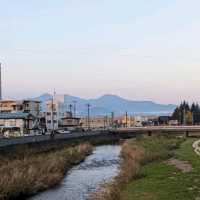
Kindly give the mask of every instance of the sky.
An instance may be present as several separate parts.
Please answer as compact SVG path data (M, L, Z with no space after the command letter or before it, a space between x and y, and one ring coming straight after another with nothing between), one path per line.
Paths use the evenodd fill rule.
M119 95L125 98L136 100L150 100L161 103L178 103L183 100L194 101L200 101L200 24L200 0L122 0L28 0L0 0L1 5L0 20L0 61L2 65L3 92L4 98L17 98L34 97L46 92L53 93L54 88L58 94L67 94L87 98L94 98L106 94L112 94Z

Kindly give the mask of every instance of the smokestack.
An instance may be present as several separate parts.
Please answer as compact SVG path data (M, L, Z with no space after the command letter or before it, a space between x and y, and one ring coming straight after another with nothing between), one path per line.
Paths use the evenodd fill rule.
M0 100L2 100L2 76L1 78L2 75L2 71L1 73L2 67L1 62L0 64Z

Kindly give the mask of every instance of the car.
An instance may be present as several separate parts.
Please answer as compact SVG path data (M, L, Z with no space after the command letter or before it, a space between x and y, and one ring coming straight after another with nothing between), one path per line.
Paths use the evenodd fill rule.
M66 130L58 130L57 132L60 134L67 134L72 133L70 131Z

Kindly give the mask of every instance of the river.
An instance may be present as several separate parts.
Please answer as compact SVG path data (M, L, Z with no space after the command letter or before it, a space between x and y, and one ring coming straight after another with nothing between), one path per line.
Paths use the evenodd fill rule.
M120 159L120 155L121 147L118 145L105 145L103 146L96 147L92 154L86 158L84 162L79 165L72 168L66 175L64 179L60 185L53 189L48 190L33 197L28 200L87 200L89 196L97 190L103 183L110 182L119 172Z

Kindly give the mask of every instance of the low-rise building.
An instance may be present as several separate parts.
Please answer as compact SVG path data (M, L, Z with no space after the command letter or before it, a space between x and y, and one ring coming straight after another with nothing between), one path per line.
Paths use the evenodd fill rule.
M158 120L159 125L169 125L169 120L170 122L171 118L170 116L160 116L159 115Z
M123 116L122 121L122 126L125 127L129 127L127 128L134 127L136 123L135 118L136 117L130 116Z
M88 118L87 117L83 118L82 117L80 122L81 123L83 128L85 129L89 128L94 129L101 129L110 128L112 126L112 122L113 123L111 118L104 116L106 117L92 117L89 119L89 123L88 120Z
M40 114L40 109L41 111L40 105L40 101L30 100L23 100L21 104L23 105L23 109L22 111L26 113L29 113L35 116L36 117L38 117Z
M35 117L39 117L40 113L40 103L39 101L31 100L13 101L15 100L3 100L1 101L0 102L0 113L16 113L20 112L29 113L35 116Z
M16 103L16 101L12 100L3 100L1 101L0 102L0 113L10 113L15 111L14 106Z
M178 120L169 120L169 125L172 126L178 126L179 124Z
M75 129L74 130L81 127L81 123L80 120L81 120L80 118L72 117L65 117L61 118L59 125L59 129L66 129L71 130Z
M17 129L20 135L35 133L36 128L38 133L39 131L40 124L39 124L41 116L40 109L40 103L39 101L31 100L23 100L19 101L9 100L3 100L1 101L0 102L0 125L5 128L3 130L10 134L14 130L16 136L16 131Z
M18 112L16 113L0 113L0 120L1 134L8 134L8 135L12 133L11 130L19 130L18 134L22 136L26 134L34 134L35 132L36 127L38 126L38 122L37 118L33 115L29 113L26 113ZM7 130L6 131L6 132L3 131Z

